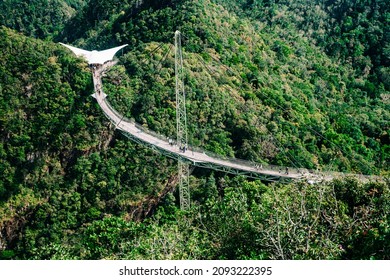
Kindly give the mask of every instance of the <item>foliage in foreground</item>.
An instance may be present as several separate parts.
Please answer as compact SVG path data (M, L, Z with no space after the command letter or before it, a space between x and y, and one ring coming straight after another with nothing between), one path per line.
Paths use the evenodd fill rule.
M353 179L317 185L302 183L290 185L281 185L275 184L268 186L258 182L246 182L241 179L224 178L217 184L223 187L224 196L218 194L214 177L210 177L207 183L208 188L215 188L215 193L201 191L206 200L201 204L194 206L189 213L181 213L174 204L174 196L168 195L156 214L142 222L129 221L121 217L110 216L83 226L80 234L72 234L64 241L30 250L26 257L37 259L47 258L56 259L234 259L388 259L390 255L390 192L389 185L384 183L359 183Z

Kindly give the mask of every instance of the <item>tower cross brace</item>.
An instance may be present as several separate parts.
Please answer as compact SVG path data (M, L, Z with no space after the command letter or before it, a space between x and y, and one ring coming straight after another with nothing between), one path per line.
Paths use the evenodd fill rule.
M186 152L188 145L187 122L186 111L186 102L184 86L183 60L182 56L181 41L181 34L178 30L175 33L175 78L176 84L175 88L176 98L176 114L177 136L177 144L183 154ZM190 206L189 173L189 164L180 159L179 155L178 160L179 191L180 203L180 208L183 210L188 210Z

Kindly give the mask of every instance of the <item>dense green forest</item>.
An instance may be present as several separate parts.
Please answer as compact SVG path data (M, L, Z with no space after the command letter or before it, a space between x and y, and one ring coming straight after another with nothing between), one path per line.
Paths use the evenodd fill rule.
M0 6L0 178L0 259L390 259L390 195L389 174L390 152L390 12L386 1L230 0L163 0L157 1L119 0L44 0L38 1L1 1ZM104 90L115 109L150 129L169 137L175 137L175 109L173 36L176 29L182 31L189 135L189 143L218 154L260 162L321 170L382 176L380 181L361 182L352 176L313 185L303 181L285 184L256 181L203 169L194 169L190 179L192 208L185 212L180 210L177 191L177 162L128 140L114 129L91 96L93 89L91 73L86 63L57 43L62 42L87 49L102 49L124 44L130 45L117 54L119 62L104 76Z
M86 1L82 0L4 0L0 2L0 24L17 30L28 36L44 39L49 39L54 37L63 29L66 22L76 14L76 10L81 8Z

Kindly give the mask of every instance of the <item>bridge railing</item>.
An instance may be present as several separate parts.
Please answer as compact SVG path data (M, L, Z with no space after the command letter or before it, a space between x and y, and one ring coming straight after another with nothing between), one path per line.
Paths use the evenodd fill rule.
M219 160L224 161L219 164L224 166L224 162L229 162L230 164L237 165L235 169L244 169L239 167L242 166L250 167L254 170L252 171L261 173L261 170L268 171L274 171L280 174L299 174L303 177L311 178L311 176L319 178L328 176L332 178L345 177L345 174L341 172L327 171L317 171L311 170L304 168L298 168L274 165L266 163L261 163L229 157L207 151L201 148L193 146L189 146L186 153L191 153L191 151L202 153L206 155L215 160ZM111 117L107 112L103 111L107 118L111 120L111 122L118 126L120 122L125 122L133 124L137 129L158 139L168 144L169 138L164 135L155 132L137 123L136 123L134 119L128 118L121 114L112 107L105 97L102 101L109 109L119 120L118 122ZM354 177L358 177L360 179L370 180L377 178L381 178L378 176L374 176L358 174L353 174Z
M219 160L236 165L235 169L241 169L240 166L252 167L254 172L269 171L273 171L282 175L293 174L299 174L303 177L316 177L319 179L328 177L332 178L345 177L345 174L341 172L331 171L322 171L312 170L305 168L299 168L282 166L265 163L261 163L229 157L214 153L195 146L189 145L186 153L196 152L204 154L215 160ZM140 124L136 123L134 119L125 117L113 108L107 100L103 98L103 101L112 113L122 122L127 122L132 124L143 133L148 134L168 144L169 138L164 135L155 132ZM375 180L375 178L379 178L379 176L366 175L360 174L351 174L353 177L368 181L369 180ZM119 125L105 112L104 113L115 125ZM222 161L220 165L225 165Z
M164 135L157 133L138 123L133 119L132 118L128 118L121 114L112 107L109 102L105 99L104 98L104 102L110 110L111 111L120 119L120 122L125 122L133 124L136 128L143 132L143 133L148 134L164 142L168 143L169 139L169 138ZM113 122L116 126L117 124L118 126L119 122L117 123L108 116Z
M314 171L309 170L305 168L297 168L275 165L273 165L268 163L251 161L225 156L208 151L198 147L189 146L188 150L189 154L191 151L203 153L211 158L223 161L226 161L237 166L238 170L242 166L251 167L256 173L256 171L260 172L261 170L274 171L280 174L297 174L314 173Z
M266 163L257 163L257 162L228 157L205 150L199 147L188 145L187 153L195 152L202 153L214 159L223 161L232 164L237 165L237 169L240 169L240 166L252 167L254 172L264 170L270 171L274 171L280 174L303 174L314 173L314 172L305 168L297 168L275 165L270 164ZM113 114L122 122L127 122L135 125L135 127L144 133L148 134L164 142L168 143L169 138L164 135L155 132L140 124L136 123L134 119L132 119L125 117L113 108L105 98L103 101ZM117 126L119 122L117 123L108 116Z

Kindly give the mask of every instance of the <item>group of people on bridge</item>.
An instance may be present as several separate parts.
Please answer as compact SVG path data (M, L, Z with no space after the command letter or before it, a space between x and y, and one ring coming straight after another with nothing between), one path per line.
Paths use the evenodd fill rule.
M184 153L187 149L187 145L182 145L184 144L180 145L179 150ZM173 139L169 138L168 137L168 142L170 146L172 146L176 145L176 144Z
M255 167L256 170L261 170L263 169L263 165L261 163L260 165L256 164ZM287 166L285 169L285 174L288 175L289 173L289 169ZM282 173L282 168L279 168L279 173Z
M185 145L181 145L179 148L179 150L184 153L185 153L186 149L187 151L187 146Z

